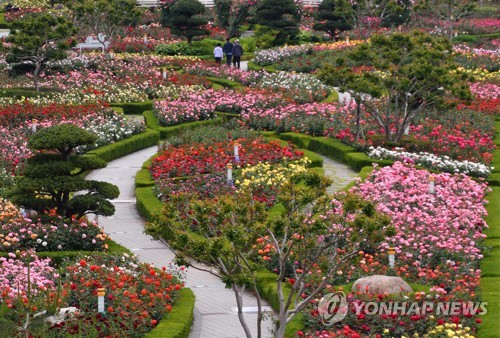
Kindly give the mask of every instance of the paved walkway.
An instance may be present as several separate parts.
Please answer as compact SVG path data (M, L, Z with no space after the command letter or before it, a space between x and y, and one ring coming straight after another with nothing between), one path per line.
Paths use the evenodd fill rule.
M112 183L118 186L120 190L120 195L117 199L112 201L116 209L115 215L111 217L99 217L99 223L111 237L116 242L128 248L138 256L141 261L154 264L159 267L170 265L175 255L163 242L152 240L150 236L144 234L144 220L137 212L135 207L134 178L144 162L157 152L157 147L151 147L108 163L108 167L89 173L88 178ZM216 277L209 273L190 268L187 272L186 281L187 286L192 289L196 296L195 313L195 319L190 338L236 338L245 336L237 316L235 296L231 290L225 288L224 284ZM351 180L356 177L356 173L343 164L323 157L325 174L335 179L329 190L330 193L342 188ZM256 336L256 315L252 307L256 306L255 298L249 294L244 297L245 317L253 335ZM263 336L271 336L272 319L263 322ZM247 70L248 61L242 61L241 66L242 70Z
M141 261L154 264L159 267L169 265L174 258L174 253L163 243L159 241L153 241L150 236L143 234L144 221L135 209L134 178L137 171L141 169L142 164L157 151L157 147L151 147L116 160L109 163L107 167L90 173L87 178L113 183L120 188L120 195L118 199L112 201L116 208L115 216L109 217L99 217L99 223L111 237L115 241L128 248L137 255ZM226 289L223 283L216 277L209 273L189 268L187 272L186 284L194 291L196 298L195 319L190 338L224 338L245 337L244 332L237 317L235 296L232 290ZM256 337L256 314L250 312L254 309L248 308L245 317L253 333ZM244 299L244 307L253 307L257 305L255 300L251 295L247 295ZM263 326L264 337L270 336L271 320L267 320Z

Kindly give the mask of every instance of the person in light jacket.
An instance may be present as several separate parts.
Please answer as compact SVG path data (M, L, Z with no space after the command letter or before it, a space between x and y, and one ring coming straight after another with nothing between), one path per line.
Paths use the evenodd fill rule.
M233 67L238 68L239 70L240 66L241 56L242 56L244 52L242 47L239 43L239 41L238 39L234 41L234 44L232 50L233 63Z
M220 43L217 43L217 44L214 50L214 54L215 62L220 65L223 55L223 50Z
M233 45L230 41L230 38L226 38L226 42L223 46L223 51L226 56L226 60L227 66L231 67L232 55L232 51Z

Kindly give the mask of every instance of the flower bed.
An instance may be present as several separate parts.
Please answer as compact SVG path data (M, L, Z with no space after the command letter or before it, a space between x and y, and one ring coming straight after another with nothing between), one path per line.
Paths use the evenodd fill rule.
M358 184L350 190L376 203L377 210L390 216L397 234L374 251L360 252L357 262L339 271L332 284L336 285L349 283L360 277L376 274L395 274L410 282L428 285L428 290L417 289L415 293L404 295L373 294L366 290L352 289L349 285L339 288L347 293L348 310L346 318L329 329L324 331L324 324L320 322L318 308L313 306L307 315L308 337L325 337L377 335L384 336L406 336L442 333L442 326L457 325L474 335L481 320L479 316L482 310L477 311L465 310L465 306L480 301L477 295L480 276L479 261L482 257L481 242L485 236L482 232L487 226L484 220L486 213L484 206L484 197L487 191L486 184L476 182L464 175L432 174L397 162L393 166L374 170L364 182ZM367 302L407 303L406 313L393 309L372 313L366 306ZM457 302L461 308L453 315L436 312L438 303ZM394 269L390 270L387 264L387 247L395 247L396 257ZM407 311L412 301L421 308L425 301L435 311ZM435 193L430 192L429 183L430 175L435 178ZM340 287L330 286L324 293L331 292Z
M285 101L281 94L268 94L262 91L250 90L239 92L228 90L214 90L210 89L202 92L183 91L177 98L168 100L157 101L154 107L154 111L162 126L169 126L187 122L203 120L213 118L215 112L222 112L238 114L243 113L251 109L264 109L280 105Z
M463 173L471 176L487 178L491 173L491 168L483 164L466 161L459 161L451 160L447 155L439 156L425 152L413 153L406 152L401 148L396 148L392 150L380 147L369 147L368 156L378 159L388 159L396 161L408 162L431 169L451 173Z
M84 220L63 220L60 216L56 216L55 213L41 217L35 217L33 220L25 217L10 203L6 201L0 201L0 252L14 252L17 250L25 250L32 249L38 251L102 251L108 248L108 237L100 227L95 223Z
M71 123L83 128L97 135L98 139L94 147L106 145L144 131L145 127L142 122L126 120L124 117L105 105L93 104L72 106L57 104L53 104L46 106L38 106L27 103L0 107L0 120L3 124L0 128L0 140L3 151L0 157L9 164L9 170L13 170L21 163L31 155L31 151L27 148L27 141L32 132L34 118L38 129L62 123ZM92 148L86 148L79 151L85 151Z
M17 327L23 327L22 333L45 336L49 335L118 336L141 336L152 329L171 311L178 293L183 287L182 272L168 268L156 269L153 265L139 263L136 259L125 254L121 256L105 256L85 257L76 263L70 263L62 270L64 276L55 273L54 269L48 266L49 260L40 261L36 257L31 258L30 289L27 288L27 280L26 257L15 260L0 258L2 275L4 279L0 287L2 302L8 304L10 309L3 318L13 324L11 332L2 331L10 336L17 334ZM78 309L74 314L66 316L63 321L55 321L52 325L32 326L26 325L25 318L31 318L39 312L43 319L48 316L40 312L51 302L62 307L74 306ZM97 288L105 288L105 313L97 313ZM24 285L21 293L12 293L18 285ZM61 289L57 289L55 285L60 278ZM23 304L30 304L29 308Z

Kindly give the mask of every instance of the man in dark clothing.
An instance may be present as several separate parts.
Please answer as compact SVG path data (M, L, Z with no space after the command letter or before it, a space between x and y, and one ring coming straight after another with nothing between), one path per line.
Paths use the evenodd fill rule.
M239 70L240 66L241 56L242 56L244 52L242 47L239 43L239 40L235 40L234 43L232 50L233 63L233 67L238 68Z
M230 38L226 38L226 42L223 47L223 51L226 56L227 65L230 66L231 66L232 54L233 45L230 41Z

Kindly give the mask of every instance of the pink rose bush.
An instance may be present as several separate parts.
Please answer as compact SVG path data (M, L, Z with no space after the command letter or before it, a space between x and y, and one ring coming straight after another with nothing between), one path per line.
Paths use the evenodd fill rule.
M391 216L393 224L398 231L397 235L382 247L394 246L400 260L418 260L420 265L426 265L433 260L447 260L470 261L479 260L483 257L478 243L486 236L481 232L487 227L484 218L487 214L483 204L487 188L486 184L476 182L466 175L436 174L406 166L397 161L393 166L376 170L362 183L351 190L360 194L364 197L377 203L378 210ZM430 192L429 183L432 178L435 183L435 193Z

